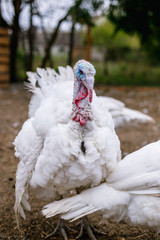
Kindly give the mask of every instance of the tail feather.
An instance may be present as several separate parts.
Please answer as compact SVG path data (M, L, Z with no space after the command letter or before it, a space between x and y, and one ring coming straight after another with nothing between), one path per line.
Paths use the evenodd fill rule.
M70 81L74 81L73 69L69 66L65 67L59 66L58 69L60 77L61 80L64 81L69 80Z
M36 75L38 83L41 89L42 89L51 84L53 84L57 81L58 81L60 76L59 75L59 74L55 72L55 70L47 68L48 69L38 68L37 69L37 75Z
M118 206L123 206L128 204L129 198L129 194L124 192L117 191L112 188L107 186L107 184L103 183L105 184L102 184L97 187L86 190L79 194L79 195L58 201L56 201L45 206L44 207L42 211L43 215L47 218L52 217L58 214L62 218L66 220L74 221L82 217L96 212L99 211L103 213L103 210L110 212L112 215L113 209L114 209Z
M61 218L67 220L70 220L70 221L71 222L78 220L78 219L83 217L87 215L89 215L98 211L99 209L96 208L91 206L83 206L85 207L80 207L82 208L78 210L73 212L69 212L61 215ZM73 219L71 220L70 219Z
M37 81L36 77L36 73L31 72L27 72L28 80L29 81L24 83L25 88L34 93L37 91L36 83Z
M140 123L155 123L155 120L151 117L148 115L136 110L130 109L125 107L120 109L111 110L111 114L114 120L115 126L115 127L119 127L127 125L132 126L132 125L134 126Z
M107 186L107 184L102 184L97 187L83 191L79 195L58 201L52 203L45 206L42 212L47 218L59 214L61 218L67 220L74 221L89 214L97 212L101 213L105 218L114 220L115 221L125 220L135 225L149 226L159 231L160 220L160 216L158 213L160 210L160 205L159 198L155 197L155 195L145 195L147 194L140 195L119 191Z
M131 109L126 107L124 103L116 99L104 96L98 96L98 100L99 104L101 104L105 105L105 108L108 109L108 110L112 116L114 123L115 127L117 128L122 126L122 127L127 125L130 126L134 126L140 123L155 123L155 120L151 117L148 115L136 110Z
M25 87L26 88L33 93L29 106L29 117L35 116L34 115L36 111L39 107L44 99L48 98L56 93L57 93L57 83L64 82L68 81L73 82L74 78L73 71L73 69L69 66L65 67L59 67L59 73L58 73L53 69L49 68L45 69L41 68L37 68L37 72L35 73L31 72L27 72L28 80L29 81L24 83Z
M77 211L80 207L81 209L81 201L79 201L79 195L78 195L74 197L72 197L72 201L70 201L70 198L66 199L62 199L61 201L56 201L52 203L48 204L44 206L42 211L43 215L47 216L45 217L47 218L52 217L56 215L61 214L68 212L72 209L72 210ZM72 203L74 201L74 206ZM75 199L75 201L73 200Z
M35 73L31 72L27 72L28 80L29 81L24 83L25 87L30 91L34 93L40 88L43 92L46 87L47 86L54 85L55 82L60 81L65 81L67 80L72 81L74 80L73 69L69 66L66 67L58 67L59 73L58 73L53 69L49 68L45 69L41 68L37 68L37 72Z
M128 121L133 121L137 120L137 122L139 121L143 123L147 122L151 122L154 123L155 121L153 118L148 115L136 110L130 109L125 107L123 110L123 113L122 113L125 117L125 115L127 116L128 114L128 118L127 121L130 122Z
M99 210L95 207L91 205L89 205L84 201L83 200L80 195L78 195L71 198L65 199L58 201L56 201L45 206L44 207L42 211L43 215L45 215L46 218L49 218L60 214L62 219L74 221L84 216L95 212Z

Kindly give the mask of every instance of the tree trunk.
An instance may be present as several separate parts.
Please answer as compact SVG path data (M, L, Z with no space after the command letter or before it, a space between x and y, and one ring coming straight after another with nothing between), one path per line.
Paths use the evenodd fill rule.
M73 57L74 41L75 27L75 21L76 20L72 19L72 25L70 35L70 42L69 46L68 61L68 65L70 65L71 67L72 63Z
M12 82L16 82L16 74L17 56L18 43L19 31L19 17L21 10L21 0L12 0L13 4L15 13L13 20L12 27L12 32L10 46L10 81Z
M30 25L28 33L29 43L29 50L28 63L28 67L27 71L28 70L32 71L33 65L33 43L34 39L33 32L33 4L34 0L30 0Z
M87 39L86 54L86 59L87 61L91 61L91 26L88 25L87 32Z
M0 0L0 26L3 27L8 27L9 28L10 27L3 17L2 14L2 5L1 7L2 2L1 4L2 1Z
M51 48L54 44L57 36L58 34L59 29L62 22L66 20L70 13L70 9L65 16L61 19L59 21L56 28L53 33L49 41L45 51L46 52L44 57L42 61L41 67L44 68L46 65L48 60L49 60Z

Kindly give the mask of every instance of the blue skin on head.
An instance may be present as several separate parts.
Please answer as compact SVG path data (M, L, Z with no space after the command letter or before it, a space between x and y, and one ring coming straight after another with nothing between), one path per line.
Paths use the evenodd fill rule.
M83 82L86 78L86 69L90 69L90 70L94 76L95 72L95 70L93 66L93 65L88 62L84 60L80 61L79 61L77 65L78 69L77 67L76 73L76 77L77 79L81 79Z
M85 80L85 76L81 69L77 69L76 74L76 76L78 79Z

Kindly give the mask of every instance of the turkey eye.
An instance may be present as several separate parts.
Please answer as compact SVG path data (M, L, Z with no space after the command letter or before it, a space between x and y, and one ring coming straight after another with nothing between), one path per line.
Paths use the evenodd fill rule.
M83 82L85 79L85 75L82 70L79 69L80 78Z
M77 79L84 81L85 79L85 75L81 69L77 69L76 74Z

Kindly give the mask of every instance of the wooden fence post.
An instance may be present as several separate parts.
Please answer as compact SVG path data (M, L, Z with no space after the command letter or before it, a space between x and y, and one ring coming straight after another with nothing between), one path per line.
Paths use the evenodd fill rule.
M7 28L1 28L0 26L0 88L4 87L8 87L9 86L10 72L10 42L9 29Z

